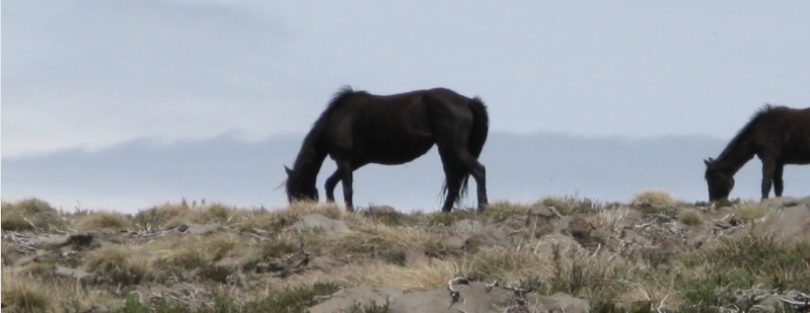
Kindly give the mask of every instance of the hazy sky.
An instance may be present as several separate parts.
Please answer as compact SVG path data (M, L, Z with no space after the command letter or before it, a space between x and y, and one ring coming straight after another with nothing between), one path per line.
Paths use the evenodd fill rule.
M304 132L341 84L378 93L392 93L443 85L468 95L480 95L489 105L494 130L518 132L549 131L582 135L654 136L672 134L699 134L728 139L764 102L810 107L810 2L804 1L358 1L254 1L146 0L142 1L3 0L2 9L2 156L16 156L71 147L99 147L144 137L166 140L210 137L227 132L255 140L278 133Z

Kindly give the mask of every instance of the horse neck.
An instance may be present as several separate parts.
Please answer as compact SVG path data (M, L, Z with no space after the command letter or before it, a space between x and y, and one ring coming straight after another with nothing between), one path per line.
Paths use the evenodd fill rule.
M305 140L293 166L293 173L298 177L294 178L301 183L300 186L312 187L315 185L317 175L327 154L325 150L317 145L318 143L310 133Z
M756 152L753 139L753 136L750 131L743 131L732 140L718 157L715 163L719 169L724 172L733 175L746 163L751 159L752 159Z

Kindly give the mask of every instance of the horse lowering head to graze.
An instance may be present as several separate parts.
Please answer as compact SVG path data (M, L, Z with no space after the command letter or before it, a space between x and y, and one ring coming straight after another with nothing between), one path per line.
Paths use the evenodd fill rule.
M478 206L481 211L487 204L485 168L478 160L488 135L488 116L485 105L479 98L468 98L448 89L442 88L415 91L393 95L375 95L345 87L337 93L305 137L292 169L285 167L288 177L286 187L289 200L318 200L316 178L327 155L337 163L337 170L326 179L325 188L328 201L334 201L334 189L338 182L342 182L344 200L347 208L353 210L352 172L369 163L395 165L409 162L426 153L435 143L438 147L445 175L445 198L443 210L448 212L465 192L469 175L476 179Z
M773 184L775 196L781 197L784 189L783 178L783 169L786 164L810 164L810 108L796 109L766 105L763 109L759 110L754 116L739 132L716 159L709 158L703 161L706 166L705 177L708 187L710 201L726 200L734 186L734 175L742 166L756 155L762 161L763 173L761 189L762 193L762 199L767 199Z

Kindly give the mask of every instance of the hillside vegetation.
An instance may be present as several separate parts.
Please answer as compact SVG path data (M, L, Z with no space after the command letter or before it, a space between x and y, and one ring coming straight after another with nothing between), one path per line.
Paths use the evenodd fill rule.
M576 197L549 197L534 203L495 202L482 214L467 209L449 213L419 212L404 214L391 207L369 207L350 214L331 204L297 203L281 210L241 209L219 204L165 204L131 215L109 212L60 212L38 199L2 204L2 304L4 312L494 312L794 312L803 309L810 286L810 198L735 203L718 208L704 204L681 203L661 191L642 192L631 203L604 203Z

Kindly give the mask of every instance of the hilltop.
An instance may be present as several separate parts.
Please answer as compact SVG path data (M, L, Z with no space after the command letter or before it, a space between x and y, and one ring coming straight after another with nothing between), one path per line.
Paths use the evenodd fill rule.
M734 203L722 207L680 202L661 192L644 192L629 203L605 203L577 197L549 197L533 203L494 202L483 214L463 209L452 213L418 212L404 214L391 207L368 207L351 214L331 204L297 203L279 211L235 208L220 204L177 203L160 205L129 215L111 212L59 212L42 200L31 199L2 205L2 303L4 312L484 312L730 312L738 308L750 312L787 312L804 305L810 282L810 198Z

